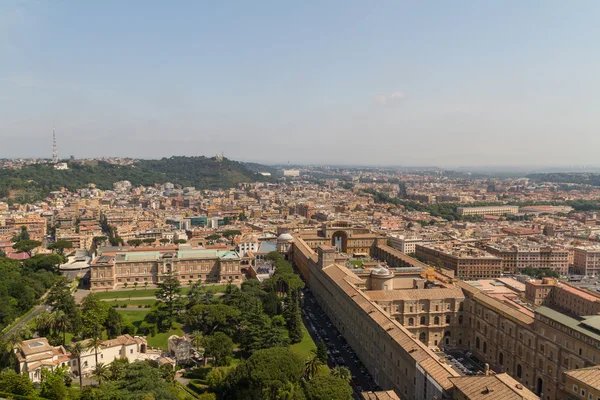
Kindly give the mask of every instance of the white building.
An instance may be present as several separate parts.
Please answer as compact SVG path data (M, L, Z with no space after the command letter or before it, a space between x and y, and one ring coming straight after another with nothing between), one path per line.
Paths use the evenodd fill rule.
M254 239L255 240L245 240L239 243L236 249L236 250L242 257L246 256L248 252L252 252L255 253L259 250L259 245L258 240Z
M416 245L423 242L423 238L413 236L411 237L403 235L388 235L388 239L389 239L391 243L391 247L396 249L403 253L407 254L411 254L416 252Z
M103 341L98 351L98 363L108 364L117 359L127 358L131 363L140 360L151 358L147 353L147 340L143 337L135 337L125 334L113 339ZM96 353L94 349L88 349L80 355L81 367L81 371L84 376L90 374L96 366ZM71 355L69 364L71 372L76 376L79 376L78 358ZM89 343L89 339L82 341L85 346Z
M14 350L18 363L18 372L22 374L27 374L33 383L40 382L42 369L46 368L52 370L58 367L64 367L69 365L69 359L70 355L63 346L51 346L45 337L36 339L26 340L15 346Z

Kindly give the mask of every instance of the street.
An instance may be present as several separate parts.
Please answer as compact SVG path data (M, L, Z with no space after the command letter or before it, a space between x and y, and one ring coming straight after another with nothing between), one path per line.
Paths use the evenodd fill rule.
M304 289L303 319L308 330L315 343L317 343L322 340L327 344L328 350L328 364L330 368L337 366L343 366L350 370L352 377L351 385L355 393L355 398L360 398L361 391L381 390L373 381L371 376L355 353L319 306L313 297L309 289Z

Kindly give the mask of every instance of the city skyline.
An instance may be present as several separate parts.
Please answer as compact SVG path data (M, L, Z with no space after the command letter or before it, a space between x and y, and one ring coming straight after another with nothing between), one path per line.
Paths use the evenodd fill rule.
M573 7L561 2L530 2L431 4L338 2L286 5L274 3L211 5L181 2L177 8L139 2L61 3L23 1L0 4L0 50L7 56L0 69L0 157L51 157L52 127L56 127L59 156L160 158L174 155L211 156L222 151L231 159L265 163L349 165L418 166L598 165L594 149L600 146L597 90L600 80L595 72L600 63L593 39L600 4L588 0Z

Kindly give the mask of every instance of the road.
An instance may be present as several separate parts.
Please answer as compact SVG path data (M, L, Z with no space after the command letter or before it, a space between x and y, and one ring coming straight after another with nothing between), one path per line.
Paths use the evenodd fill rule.
M34 311L22 320L15 325L4 334L3 338L6 339L11 335L17 331L23 326L33 319L42 311L51 311L51 307L47 305L39 305L34 307Z
M366 369L354 352L314 299L310 291L305 289L304 294L303 319L308 330L315 343L324 340L328 347L328 364L330 368L340 365L349 369L352 375L352 380L351 384L355 392L355 397L360 399L360 391L380 390L374 382Z

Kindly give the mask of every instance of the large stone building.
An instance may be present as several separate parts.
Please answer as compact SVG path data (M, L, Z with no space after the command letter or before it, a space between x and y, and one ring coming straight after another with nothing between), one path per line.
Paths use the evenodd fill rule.
M454 271L456 277L463 279L482 279L500 277L503 272L503 261L502 259L475 247L459 243L448 242L450 243L426 244L420 244L416 245L416 255L419 259L444 268Z
M503 269L505 273L519 274L524 268L548 269L556 272L563 276L568 275L569 263L569 250L561 248L554 248L550 246L540 246L532 242L525 242L518 244L508 246L497 243L485 245L485 250L503 260Z
M494 215L498 215L517 214L519 210L519 206L484 206L482 207L458 207L457 210L458 214L462 216L471 216Z
M578 247L574 248L573 273L575 274L591 276L599 276L600 272L600 246L596 245L597 246Z
M285 252L305 277L316 300L365 365L379 386L386 390L394 390L402 399L471 399L494 398L493 392L502 398L558 400L571 398L564 380L574 371L600 363L600 314L576 318L566 312L595 311L599 300L569 286L551 289L536 307L520 296L528 291L536 297L536 291L523 284L520 289L505 280L465 282L442 276L419 264L393 254L396 250L374 242L372 255L411 265L410 268L392 268L379 264L369 269L348 269L347 256L331 245L322 245L315 251L299 236L285 237ZM468 350L483 363L488 364L495 377L463 377L438 351L441 347ZM594 387L594 380L586 379L586 394ZM545 301L552 301L552 308L541 305ZM502 285L504 291L490 290ZM484 378L489 387L481 386Z
M355 226L348 222L340 221L324 222L319 229L307 231L299 231L296 236L301 237L308 246L314 250L323 245L330 245L336 247L340 252L353 255L369 255L373 246L379 243L385 243L385 238L374 233L369 229Z
M164 250L158 248L151 251L137 251L133 249L121 249L101 251L99 256L91 263L90 282L92 290L129 286L160 283L169 276L175 276L183 283L200 279L204 282L213 283L241 282L243 274L240 263L241 259L238 252L232 251L186 248Z

